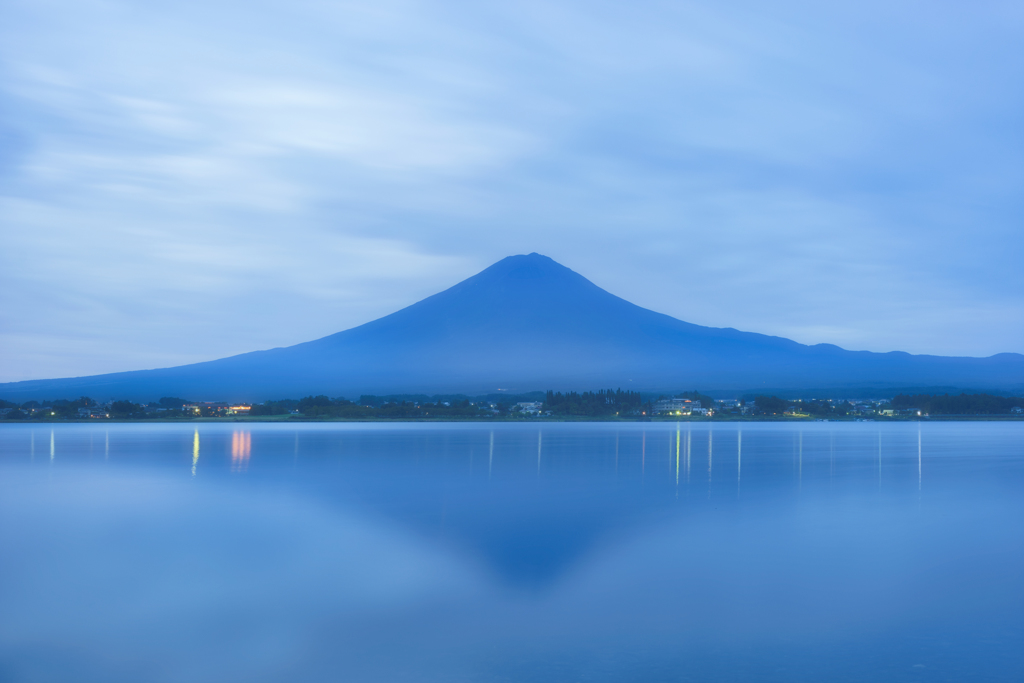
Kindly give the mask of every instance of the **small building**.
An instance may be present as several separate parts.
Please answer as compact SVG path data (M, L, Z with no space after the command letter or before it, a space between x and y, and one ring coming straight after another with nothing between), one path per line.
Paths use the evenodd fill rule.
M516 404L515 411L533 415L540 415L543 406L543 402L520 402Z
M652 412L656 415L688 416L693 412L694 408L699 408L700 404L687 399L676 399L663 399L656 402L652 408Z
M187 413L191 413L197 416L216 416L223 415L229 408L228 404L221 402L197 402L183 405L183 411Z

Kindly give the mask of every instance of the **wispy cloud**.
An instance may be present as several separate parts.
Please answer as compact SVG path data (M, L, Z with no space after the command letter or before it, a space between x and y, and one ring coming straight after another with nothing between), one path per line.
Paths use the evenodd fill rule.
M130 2L8 2L0 42L0 380L153 367L302 341L367 321L453 283L509 253L545 252L628 299L688 320L871 349L979 355L1024 348L1024 238L1024 132L1021 126L1024 17L1017 3L959 4L865 3L841 8L816 4L529 2L512 5L450 2L294 3L187 2L161 6Z

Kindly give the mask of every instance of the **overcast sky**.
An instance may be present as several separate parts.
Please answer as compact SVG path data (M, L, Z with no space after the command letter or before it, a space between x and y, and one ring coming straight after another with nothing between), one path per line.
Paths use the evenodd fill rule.
M310 340L369 321L446 288L507 255L540 251L634 303L698 324L731 327L858 349L981 356L1024 347L1024 3L944 2L743 2L338 2L3 0L0 24L0 381L68 376L175 365Z

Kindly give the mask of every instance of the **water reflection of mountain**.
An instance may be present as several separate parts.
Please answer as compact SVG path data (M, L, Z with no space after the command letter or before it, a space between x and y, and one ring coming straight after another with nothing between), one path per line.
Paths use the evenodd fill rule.
M410 529L418 536L472 557L512 587L539 588L556 581L602 543L611 543L619 531L652 521L679 502L673 489L668 434L661 435L660 478L645 471L648 439L643 433L619 435L610 430L588 439L587 449L568 448L556 431L541 435L536 428L508 428L496 430L476 429L443 433L437 430L382 434L368 431L349 434L303 433L288 450L294 450L286 460L279 457L284 443L267 443L268 434L245 435L231 435L232 473L236 472L239 443L252 452L249 476L279 478L285 468L300 486L339 506ZM653 487L665 489L651 496Z
M522 482L508 482L491 486L483 490L470 486L451 486L440 496L436 490L405 491L404 500L396 504L393 489L383 487L363 500L374 513L381 514L430 539L473 555L507 584L525 588L540 588L558 580L596 548L615 539L618 531L653 521L670 501L623 492L596 479L588 482L587 490L558 490L557 486L532 488Z
M337 503L398 524L425 538L474 557L509 585L524 588L541 588L559 580L599 547L635 536L639 526L657 526L679 516L716 514L757 497L759 490L783 486L797 491L808 455L796 432L773 435L770 444L761 435L742 437L738 429L692 432L667 426L647 431L636 428L597 427L583 440L577 432L569 442L557 428L547 430L540 439L536 428L501 429L492 449L488 432L482 429L443 434L429 431L388 436L385 444L370 433L348 435L333 446L333 456L314 455L303 464L315 464L315 484L322 495ZM773 453L770 461L757 451L768 446ZM307 445L316 453L316 442Z
M803 497L869 488L873 492L882 491L882 434L868 429L854 429L837 444L831 425L785 429L742 425L542 424L405 426L400 428L326 426L294 432L269 426L204 436L203 452L230 454L226 475L263 479L275 487L286 483L347 510L389 522L482 564L509 586L537 590L557 582L602 547L635 537L643 527L656 528L688 516L727 515L738 506L790 504ZM885 491L901 486L916 493L922 481L918 430L909 425L894 427L886 438L886 474L891 480Z

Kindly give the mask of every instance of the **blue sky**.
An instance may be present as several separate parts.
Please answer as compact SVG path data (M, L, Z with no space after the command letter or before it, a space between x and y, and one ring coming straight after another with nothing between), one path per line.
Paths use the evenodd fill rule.
M5 0L0 34L0 382L175 365L309 340L369 321L451 285L505 256L537 250L633 302L699 324L731 327L858 349L964 355L1024 352L1024 7L1018 3L897 2L813 3L389 2L122 2Z

